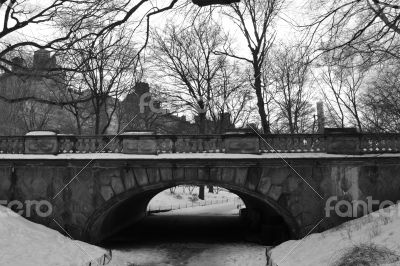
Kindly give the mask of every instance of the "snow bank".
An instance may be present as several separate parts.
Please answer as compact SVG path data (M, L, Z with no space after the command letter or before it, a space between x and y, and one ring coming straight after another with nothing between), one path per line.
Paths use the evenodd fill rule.
M104 265L100 263L107 252L103 249L78 241L74 241L64 236L58 232L41 225L33 223L14 213L0 205L0 265L27 266L55 266L59 265L66 266L85 266L92 262L92 265Z
M280 266L310 266L331 265L335 262L347 251L356 246L364 244L370 245L370 244L389 249L399 255L400 239L400 205L395 205L390 207L349 222L345 223L340 226L324 232L311 235L302 240L285 242L268 252L271 262L267 265ZM379 265L400 265L400 261L393 263L383 263Z

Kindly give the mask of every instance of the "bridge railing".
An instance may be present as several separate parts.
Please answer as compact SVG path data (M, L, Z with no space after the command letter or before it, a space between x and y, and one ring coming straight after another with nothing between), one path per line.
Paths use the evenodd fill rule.
M261 137L259 137L260 141L260 149L262 153L271 153L275 152L290 153L306 153L325 152L326 150L325 135L321 134L273 134L271 135L264 135Z
M138 152L147 147L141 147L139 146L154 145L154 152L161 154L164 153L220 153L224 152L224 145L222 135L144 135L140 135L106 136L67 136L58 136L59 146L60 153L94 153L98 152L105 153L123 153L125 148L133 142L133 146L136 142ZM154 142L149 144L149 141Z
M360 137L360 148L362 153L370 154L379 153L400 153L400 134L393 134L387 133L389 134L362 134Z
M13 154L24 154L25 138L24 136L8 136L6 137L0 137L0 153Z
M251 153L255 154L264 153L323 153L356 154L400 153L400 134L279 134L263 135L235 133L219 135L157 135L153 134L125 135L114 136L110 135L96 136L58 135L45 136L41 135L35 136L0 136L0 154L33 154L104 153L152 154L187 153Z

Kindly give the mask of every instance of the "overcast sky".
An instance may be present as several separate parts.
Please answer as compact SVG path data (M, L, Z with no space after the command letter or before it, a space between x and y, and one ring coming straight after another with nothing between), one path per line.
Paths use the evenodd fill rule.
M276 21L277 25L277 42L289 42L299 37L298 29L297 29L287 22L302 23L310 17L307 5L309 5L310 0L286 0L283 12L281 12L280 18ZM52 36L58 32L58 31L49 24L42 24L39 26L35 25L24 29L23 31L19 31L11 36L9 36L15 40L21 40L34 39L35 41L48 39ZM179 21L183 22L186 18L182 15L183 13L181 8L178 12L174 11L169 11L152 17L151 26L157 28L162 28L168 20ZM224 16L219 16L221 17L215 18L220 20L225 30L236 39L239 49L243 49L242 53L247 53L248 51L245 41L236 26ZM169 1L161 0L154 0L142 7L136 15L129 21L133 25L137 25L137 23L149 9L151 5L160 6L168 5ZM32 7L45 5L49 0L34 0L29 2ZM141 34L134 35L139 39L144 39L145 35L142 28ZM2 20L0 20L0 27L2 27ZM176 5L179 9L180 4ZM226 9L230 7L222 7Z

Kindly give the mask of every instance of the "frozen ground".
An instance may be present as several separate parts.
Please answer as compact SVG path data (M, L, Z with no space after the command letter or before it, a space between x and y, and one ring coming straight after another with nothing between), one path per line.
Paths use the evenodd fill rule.
M85 266L92 262L92 266L94 262L103 256L107 252L103 249L78 241L74 241L62 235L58 232L41 225L33 223L23 218L4 207L0 205L0 265L9 266L79 266Z
M270 265L289 266L307 266L334 265L337 261L344 253L352 248L363 244L370 245L374 245L385 248L393 252L397 256L385 256L378 265L392 265L390 266L400 265L400 261L398 255L400 255L400 205L396 205L361 218L346 223L338 227L322 233L313 234L302 240L285 242L272 250L271 255L273 263ZM371 265L369 264L353 264L356 265ZM364 257L370 255L369 251Z
M194 243L166 243L155 246L146 246L134 249L114 251L111 266L129 266L133 265L148 266L168 265L175 266L179 265L196 266L242 266L246 265L251 266L266 266L265 247L257 245L244 243L222 244Z
M193 202L189 199L191 195L188 188L184 188L183 186L177 186L173 195L169 189L161 192L158 194L150 201L149 206L149 210L166 209L176 209L199 205L214 203L221 203L226 201L235 202L239 202L239 197L236 195L225 190L219 190L218 194L214 193L209 193L207 186L205 189L205 200L198 200L195 202ZM195 187L192 193L199 195L199 188Z

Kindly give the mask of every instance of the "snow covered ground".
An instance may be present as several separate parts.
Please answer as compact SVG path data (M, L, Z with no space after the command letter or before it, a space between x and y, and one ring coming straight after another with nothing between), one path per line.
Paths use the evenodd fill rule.
M159 215L187 215L206 216L211 215L218 216L235 215L239 215L239 211L240 209L232 202L202 206L198 206L189 208L174 210L168 212L156 214ZM228 208L226 207L229 206Z
M10 210L0 205L0 265L9 266L68 266L85 266L92 262L92 265L98 265L101 259L107 252L103 249L78 241L74 241L64 236L58 232L41 225L33 223L14 213Z
M238 196L225 190L219 190L218 194L214 193L209 193L207 188L205 188L205 200L197 200L196 202L192 202L189 198L192 196L189 191L189 189L182 186L177 186L173 195L168 188L168 190L163 191L155 196L150 202L148 206L148 210L169 209L178 209L195 206L207 204L208 205L212 204L216 204L229 201L230 202L236 202L240 203L241 201ZM199 195L199 188L195 187L192 193Z
M188 243L183 244L179 243L167 243L163 245L142 247L123 251L123 250L113 252L113 259L110 266L146 265L169 266L183 265L190 266L242 266L246 265L253 266L266 266L265 247L253 244L244 243L222 244Z
M270 255L272 259L270 265L289 266L300 266L343 265L350 265L348 264L337 264L337 262L348 251L360 246L377 247L381 250L386 250L385 254L377 264L350 264L353 265L384 265L391 266L400 265L400 205L396 205L370 214L359 219L354 220L322 233L312 234L304 239L296 241L289 241L282 244L270 251ZM369 250L365 254L361 254L366 261L374 250ZM383 253L380 251L377 257Z

